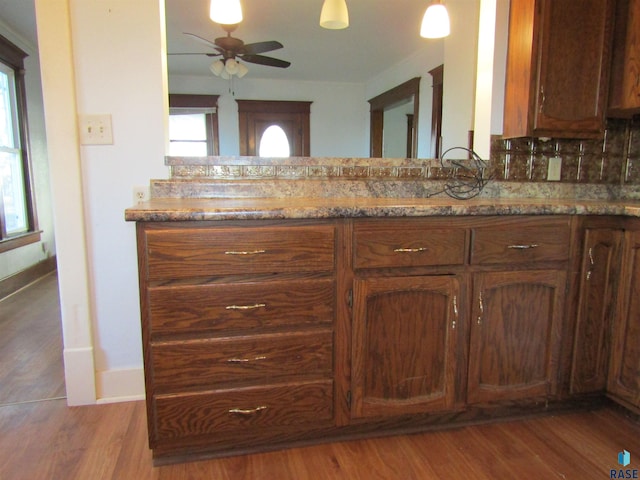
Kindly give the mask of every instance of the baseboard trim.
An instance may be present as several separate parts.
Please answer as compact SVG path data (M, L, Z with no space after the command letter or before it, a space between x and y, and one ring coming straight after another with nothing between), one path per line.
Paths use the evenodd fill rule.
M97 394L97 399L96 403L101 404L114 403L141 400L145 400L144 373L142 367L138 368L100 371L96 372Z
M90 405L96 403L95 373L94 366L93 347L78 347L76 348L65 348L63 352L65 372L65 380L67 396L67 402L69 406Z
M0 281L0 300L14 293L44 276L56 270L57 267L56 256L52 256L4 279Z

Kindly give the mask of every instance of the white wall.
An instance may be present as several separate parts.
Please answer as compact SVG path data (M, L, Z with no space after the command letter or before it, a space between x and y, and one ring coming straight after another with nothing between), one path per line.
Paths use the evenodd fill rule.
M82 0L35 0L42 64L47 127L52 167L57 172L52 177L56 206L56 230L59 234L59 263L65 344L65 363L69 403L76 404L117 399L138 398L143 394L142 365L135 237L135 225L124 221L124 210L133 203L132 186L148 184L150 178L162 178L168 176L164 161L168 113L164 39L164 3L160 0L103 0L98 2ZM114 145L80 147L77 132L77 114L112 114ZM91 400L93 372L96 371L94 396Z
M329 82L310 82L252 79L249 74L243 78L234 82L235 96L229 93L229 82L212 75L204 76L182 76L172 75L169 79L169 92L174 93L203 94L219 94L219 108L220 155L238 155L239 148L238 116L236 99L245 100L281 100L312 101L310 122L311 156L322 157L367 157L369 153L368 133L368 108L362 84Z
M25 60L25 82L27 101L27 113L30 142L29 148L30 152L37 215L39 227L42 232L40 242L15 249L0 254L0 280L23 270L39 262L56 253L51 196L49 181L49 165L47 151L40 72L40 67L37 46L33 45L11 29L11 27L2 20L0 11L0 33L9 40L28 54Z

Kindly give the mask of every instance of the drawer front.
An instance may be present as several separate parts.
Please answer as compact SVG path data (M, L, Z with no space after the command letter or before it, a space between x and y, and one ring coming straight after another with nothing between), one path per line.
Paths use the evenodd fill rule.
M174 395L158 395L154 397L154 409L156 413L156 439L161 440L200 435L234 433L241 435L258 435L269 427L302 428L311 425L327 425L332 423L333 415L333 380L323 380L275 385Z
M570 246L570 227L567 219L550 219L543 222L531 222L521 223L514 221L506 225L476 228L473 232L471 264L516 264L536 262L563 261L568 259Z
M250 336L239 339L204 339L153 343L151 347L154 384L157 392L166 392L195 387L222 388L231 384L245 383L298 375L314 375L328 377L332 376L333 340L332 331Z
M148 265L148 277L150 281L242 274L305 272L322 272L334 270L335 228L332 224L300 227L210 228L189 228L146 231L146 241Z
M333 324L335 296L335 283L331 278L311 280L281 281L228 284L214 284L183 286L152 287L148 289L151 338L162 335L214 332L224 333L275 329L279 328Z
M464 263L466 231L462 228L430 227L428 222L414 221L355 224L354 229L354 265L355 269L370 268L403 267L449 265L459 265Z

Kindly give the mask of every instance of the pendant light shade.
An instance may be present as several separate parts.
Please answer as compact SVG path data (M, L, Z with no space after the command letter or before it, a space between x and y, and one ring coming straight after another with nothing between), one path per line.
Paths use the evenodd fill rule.
M321 11L320 22L321 27L329 29L343 29L349 27L349 20L348 11L346 3L346 0L325 0Z
M448 36L450 33L450 22L448 13L446 7L438 2L433 4L428 7L423 18L420 35L425 38L442 38Z
M240 0L211 0L210 7L210 17L212 21L221 24L236 24L241 22L243 18Z

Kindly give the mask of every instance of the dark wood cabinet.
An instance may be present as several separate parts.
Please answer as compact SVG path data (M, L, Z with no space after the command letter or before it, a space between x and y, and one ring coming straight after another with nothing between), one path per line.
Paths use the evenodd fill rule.
M614 0L591 0L578 2L574 0L511 0L510 12L504 111L504 137L555 137L588 138L600 137L604 129L604 117L607 105L614 9Z
M447 410L453 408L456 367L456 354L458 345L456 332L460 322L460 282L457 276L417 276L361 279L355 280L354 297L352 355L352 414L355 418L405 414Z
M616 7L615 27L608 115L615 117L627 117L640 113L640 0L617 0Z
M469 360L468 402L477 403L545 397L554 394L557 386L558 362L566 283L566 272L558 270L521 271L479 273L475 275Z
M640 233L638 224L634 222L634 228L625 232L620 283L620 292L617 304L618 308L614 324L611 362L608 379L607 390L617 399L628 405L640 408Z
M623 233L622 229L586 228L584 232L579 293L573 352L570 387L570 394L576 394L605 391L609 361L612 323L615 310L616 294L620 270L620 256Z

